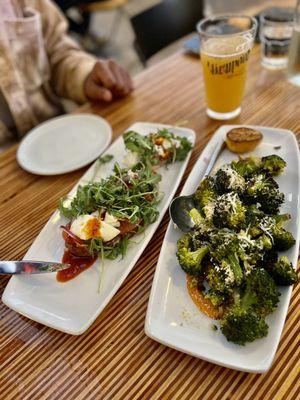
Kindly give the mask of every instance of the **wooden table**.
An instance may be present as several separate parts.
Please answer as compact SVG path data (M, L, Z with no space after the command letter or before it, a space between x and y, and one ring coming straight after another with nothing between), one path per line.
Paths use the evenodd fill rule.
M166 215L159 228L136 266L112 300L90 329L80 337L73 337L51 329L23 317L0 304L0 399L57 399L61 400L80 399L235 399L255 400L294 399L299 398L299 318L300 284L295 287L282 337L275 361L270 371L264 375L243 373L224 368L186 355L155 342L144 335L144 320L155 267L168 220ZM112 124L115 138L135 121L153 121L172 124L179 120L187 120L186 125L197 131L197 142L185 178L209 138L221 123L209 119L205 113L204 89L199 61L179 53L139 75L135 82L136 89L132 97L106 107L86 106L80 110L102 115ZM59 198L67 193L85 170L55 177L41 177L29 174L20 169L15 160L16 146L0 155L0 213L1 217L0 252L2 259L20 259L31 244L55 208ZM259 48L255 48L251 57L247 92L244 99L242 114L232 122L237 123L265 125L293 130L300 139L300 90L287 83L281 73L264 70L260 64ZM7 278L1 277L0 282L1 293L5 288Z

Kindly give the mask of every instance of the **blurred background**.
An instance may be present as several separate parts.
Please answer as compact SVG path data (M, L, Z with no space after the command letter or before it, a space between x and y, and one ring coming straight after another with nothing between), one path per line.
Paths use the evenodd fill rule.
M152 65L182 48L188 34L194 29L196 22L204 16L218 13L237 12L242 12L246 9L261 10L279 2L264 0L180 0L104 0L63 10L69 18L72 36L76 38L86 50L100 57L108 58L113 57L129 70L133 76L148 66ZM57 3L69 5L71 1L57 0ZM162 32L156 32L158 24ZM280 2L284 6L284 1Z

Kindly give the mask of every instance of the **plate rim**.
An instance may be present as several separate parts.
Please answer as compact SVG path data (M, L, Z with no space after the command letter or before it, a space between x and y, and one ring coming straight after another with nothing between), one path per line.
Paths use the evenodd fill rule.
M101 121L101 123L105 126L106 132L106 138L103 146L98 156L100 156L107 148L111 142L113 132L112 127L108 121L104 118L98 115L86 113L76 113L75 115L71 114L61 115L50 119L45 121L34 127L24 136L18 146L16 157L16 159L20 167L26 171L32 174L43 176L53 176L60 175L76 171L86 166L95 160L95 156L90 157L79 165L75 167L71 167L57 172L50 172L33 169L24 164L22 157L23 146L26 145L31 135L37 135L40 129L49 124L53 122L65 119L73 119L78 117L82 117L92 119L97 122Z
M181 346L176 345L172 339L168 340L165 336L161 336L159 329L155 330L155 328L151 325L152 309L154 307L155 292L159 274L157 267L161 261L162 256L162 251L166 244L165 238L172 228L172 221L170 221L168 225L159 256L156 266L155 274L153 280L146 313L144 328L145 334L152 339L167 346L192 356L218 365L236 370L253 373L263 373L269 370L274 360L285 323L286 318L292 294L293 286L288 287L288 291L286 295L286 303L283 315L280 328L274 340L275 344L269 354L267 359L261 363L259 367L256 367L252 364L243 366L237 363L223 362L221 360L214 357L208 357L187 349L185 345ZM236 127L247 127L259 130L261 128L283 133L285 132L289 134L298 149L295 153L297 159L298 169L298 186L300 189L300 163L299 146L294 133L290 130L282 128L275 128L268 126L258 125L234 124L223 124L217 128L212 136L197 158L187 178L180 194L186 195L187 185L189 178L197 164L202 158L202 153L206 150L215 142L219 143L222 137L225 138L225 132ZM295 246L296 250L296 254L299 254L300 230L300 224L298 224L296 235L296 241ZM216 138L220 136L219 140ZM298 220L299 218L299 211L298 213Z

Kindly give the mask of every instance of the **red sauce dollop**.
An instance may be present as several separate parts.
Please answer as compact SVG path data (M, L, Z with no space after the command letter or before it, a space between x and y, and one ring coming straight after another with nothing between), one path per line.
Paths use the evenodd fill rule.
M65 250L62 261L63 263L67 263L71 265L71 267L61 271L57 272L57 280L60 282L66 282L74 278L87 269L92 266L92 265L95 261L98 258L94 256L88 256L80 257L72 254L69 250Z

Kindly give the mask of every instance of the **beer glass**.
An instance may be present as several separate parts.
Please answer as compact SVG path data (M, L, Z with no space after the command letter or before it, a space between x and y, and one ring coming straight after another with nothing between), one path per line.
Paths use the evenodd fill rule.
M200 50L206 90L207 114L212 118L220 120L225 120L233 118L239 115L241 111L241 103L244 92L249 54L252 47L256 32L257 26L256 20L252 17L236 15L209 17L199 22L197 29L200 35Z

